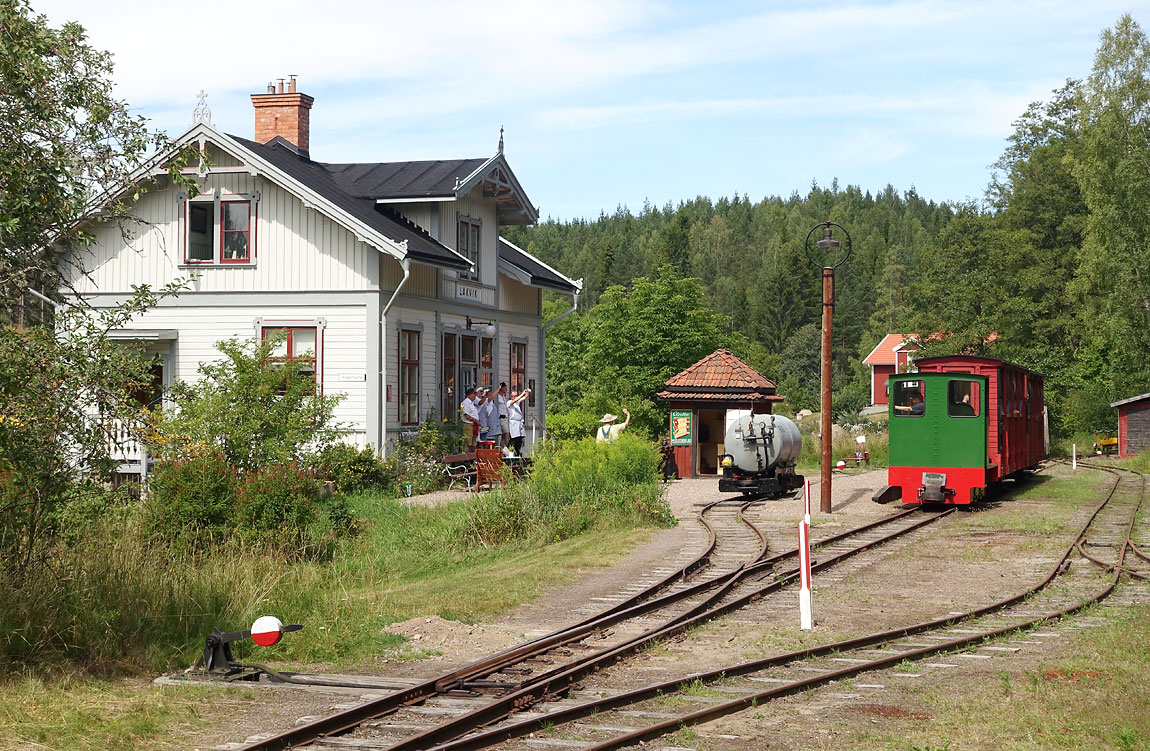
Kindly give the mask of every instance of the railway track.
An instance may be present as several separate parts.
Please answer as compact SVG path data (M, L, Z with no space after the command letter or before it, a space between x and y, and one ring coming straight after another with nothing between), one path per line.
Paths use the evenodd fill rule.
M313 749L336 748L424 749L473 734L478 728L519 716L547 698L568 694L580 680L655 643L778 592L798 577L796 549L768 555L765 538L753 520L756 499L745 502L708 504L697 517L708 538L702 553L680 566L625 592L618 603L569 627L444 674L426 682L242 747L253 751L291 748L309 744ZM942 518L953 510L927 514L914 508L839 534L825 534L812 541L815 572L823 571Z
M1123 575L1142 581L1150 574L1144 548L1150 545L1150 521L1144 515L1136 528L1145 495L1145 477L1112 468L1095 467L1118 475L1107 496L1082 524L1076 536L1042 580L1008 598L971 611L838 642L674 678L628 691L613 690L609 684L584 683L579 691L525 715L436 746L422 746L437 751L497 748L507 750L547 747L600 751L626 747L786 696L869 672L923 664L927 658L943 654L958 662L991 659L993 655L1018 651L997 641L1052 622L1110 596ZM314 747L319 751L349 747L338 742L324 741ZM357 737L352 745L362 748L387 748ZM924 663L926 667L953 667L953 663ZM1030 635L1046 638L1056 634L1039 631ZM895 673L916 678L919 673Z

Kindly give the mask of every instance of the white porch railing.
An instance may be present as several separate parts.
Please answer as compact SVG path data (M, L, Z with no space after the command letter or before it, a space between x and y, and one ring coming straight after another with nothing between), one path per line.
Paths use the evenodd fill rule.
M148 472L148 455L147 448L134 438L131 431L120 420L109 420L104 425L105 440L108 454L117 464L117 472L125 474L138 474L145 477Z

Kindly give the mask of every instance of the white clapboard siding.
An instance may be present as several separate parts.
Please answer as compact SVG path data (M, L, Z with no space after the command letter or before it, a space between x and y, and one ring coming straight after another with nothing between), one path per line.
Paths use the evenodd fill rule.
M255 337L257 319L262 319L267 326L292 323L303 326L312 325L311 321L322 318L323 324L320 343L321 382L324 394L343 394L344 398L335 411L334 420L353 428L347 442L363 445L366 441L367 396L371 378L376 377L372 364L367 362L367 345L366 309L363 304L325 305L197 306L194 299L186 296L179 300L179 306L167 305L151 309L132 321L130 328L173 329L179 333L172 349L172 377L188 381L199 380L199 364L222 359L222 355L215 346L216 342L230 338L251 339Z
M505 311L540 316L540 290L523 284L505 275L499 275L499 309Z
M96 242L78 256L89 276L72 280L82 294L130 292L132 285L147 284L157 287L181 277L196 276L192 289L205 292L283 290L359 290L371 288L377 273L379 251L359 241L351 233L267 179L242 173L209 174L203 189L237 196L259 192L259 201L254 204L255 230L255 264L183 266L182 215L184 208L181 191L161 179L166 185L151 188L132 211L142 222L133 226L129 243L123 243L120 223L96 222L90 226Z
M411 274L407 284L402 288L401 295L419 297L436 299L436 268L422 264L412 263L410 267ZM402 269L399 261L392 257L381 254L380 262L380 274L382 289L387 293L393 292L402 279Z

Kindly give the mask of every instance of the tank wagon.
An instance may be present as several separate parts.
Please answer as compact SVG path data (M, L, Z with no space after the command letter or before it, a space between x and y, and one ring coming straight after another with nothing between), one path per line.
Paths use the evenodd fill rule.
M804 477L795 473L795 466L801 450L802 436L794 422L782 415L764 414L752 414L735 419L726 429L724 447L727 452L719 457L722 474L719 480L719 492L740 492L746 495L777 496L801 487Z
M907 504L969 504L982 500L989 486L1019 472L1036 467L1047 455L1043 375L994 358L953 355L924 358L914 361L918 372L890 376L888 485L873 496L875 501L886 502L900 499Z

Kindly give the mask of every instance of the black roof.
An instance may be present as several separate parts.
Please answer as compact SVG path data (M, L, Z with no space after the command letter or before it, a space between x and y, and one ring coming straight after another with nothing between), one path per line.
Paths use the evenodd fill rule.
M445 160L375 163L324 164L323 166L345 191L356 197L378 200L410 198L453 197L457 183L467 178L488 160L484 159Z
M533 257L507 241L500 237L498 247L499 258L504 261L514 266L529 276L533 285L544 287L568 294L576 293L580 289L565 277L549 268Z
M419 227L388 208L378 206L372 198L353 194L329 172L326 165L314 161L299 152L285 139L277 137L264 144L229 134L233 139L301 182L373 229L398 242L408 241L408 253L413 260L452 268L465 269L471 267L467 261Z

